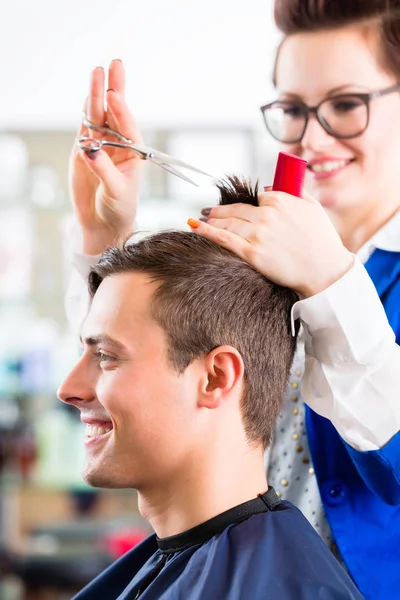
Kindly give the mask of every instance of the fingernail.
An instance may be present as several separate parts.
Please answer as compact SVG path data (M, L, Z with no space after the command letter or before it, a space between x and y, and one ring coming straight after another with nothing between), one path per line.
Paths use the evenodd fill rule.
M209 216L211 212L212 209L210 208L205 208L201 210L201 214L205 216Z
M269 186L264 186L263 189L265 192L270 191L272 190L272 186L271 185Z
M196 229L200 226L200 222L201 221L190 218L189 218L187 222L187 223L191 228Z
M113 88L109 88L108 87L107 92L117 92L117 90Z
M205 223L209 222L208 221L208 219L206 217L202 217L198 220Z
M86 152L87 157L91 160L93 161L97 158L98 154L98 151L94 151L96 152Z
M123 62L122 59L118 58L114 58L116 59L112 59L112 62L117 62L115 61L120 62L122 63Z

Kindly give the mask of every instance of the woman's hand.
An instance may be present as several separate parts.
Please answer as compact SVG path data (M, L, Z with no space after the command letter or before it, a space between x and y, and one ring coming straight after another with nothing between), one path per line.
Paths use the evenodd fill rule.
M129 235L133 229L136 213L141 171L141 159L129 149L109 148L101 150L90 157L75 144L70 157L69 176L70 193L75 213L83 234L83 251L87 254L99 254L109 245L115 244L116 239ZM103 126L107 123L109 127L117 131L135 143L141 143L141 136L133 117L130 113L124 100L125 82L125 71L121 60L113 60L109 68L108 77L108 88L105 92L105 76L103 68L98 67L92 72L89 95L85 104L85 115L92 124ZM105 136L87 128L82 125L78 133L77 139L82 135L96 138Z
M259 194L259 207L242 204L219 206L202 211L208 218L207 223L191 219L187 222L195 232L217 243L238 255L269 279L280 285L291 288L304 298L321 292L343 276L354 265L354 256L344 247L338 234L321 205L307 194L300 198L281 192L269 191Z

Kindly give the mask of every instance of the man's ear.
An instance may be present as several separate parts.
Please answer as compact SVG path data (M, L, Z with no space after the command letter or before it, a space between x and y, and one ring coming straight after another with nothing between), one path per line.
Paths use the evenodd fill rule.
M218 408L237 389L241 397L243 385L244 371L244 365L243 360L239 352L232 346L225 345L215 349L205 357L206 376L203 380L201 393L198 402L198 406L211 409Z

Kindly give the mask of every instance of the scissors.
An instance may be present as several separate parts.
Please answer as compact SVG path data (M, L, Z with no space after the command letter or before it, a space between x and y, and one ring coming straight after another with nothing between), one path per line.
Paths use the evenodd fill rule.
M142 144L135 144L129 139L118 132L106 126L101 126L93 124L85 117L82 124L89 129L107 135L114 136L118 141L113 141L98 139L86 136L81 136L78 141L78 146L88 155L97 153L105 146L130 149L135 153L143 160L148 160L159 166L169 172L198 187L200 186L178 170L173 165L179 166L210 178L215 179L213 176L203 171L180 160Z

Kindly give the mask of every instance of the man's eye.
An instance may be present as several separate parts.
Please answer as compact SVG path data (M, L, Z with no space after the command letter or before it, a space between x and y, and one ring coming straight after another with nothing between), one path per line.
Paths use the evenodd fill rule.
M98 358L99 358L100 362L109 362L113 360L115 360L115 358L102 352L103 351L98 351L93 354Z

